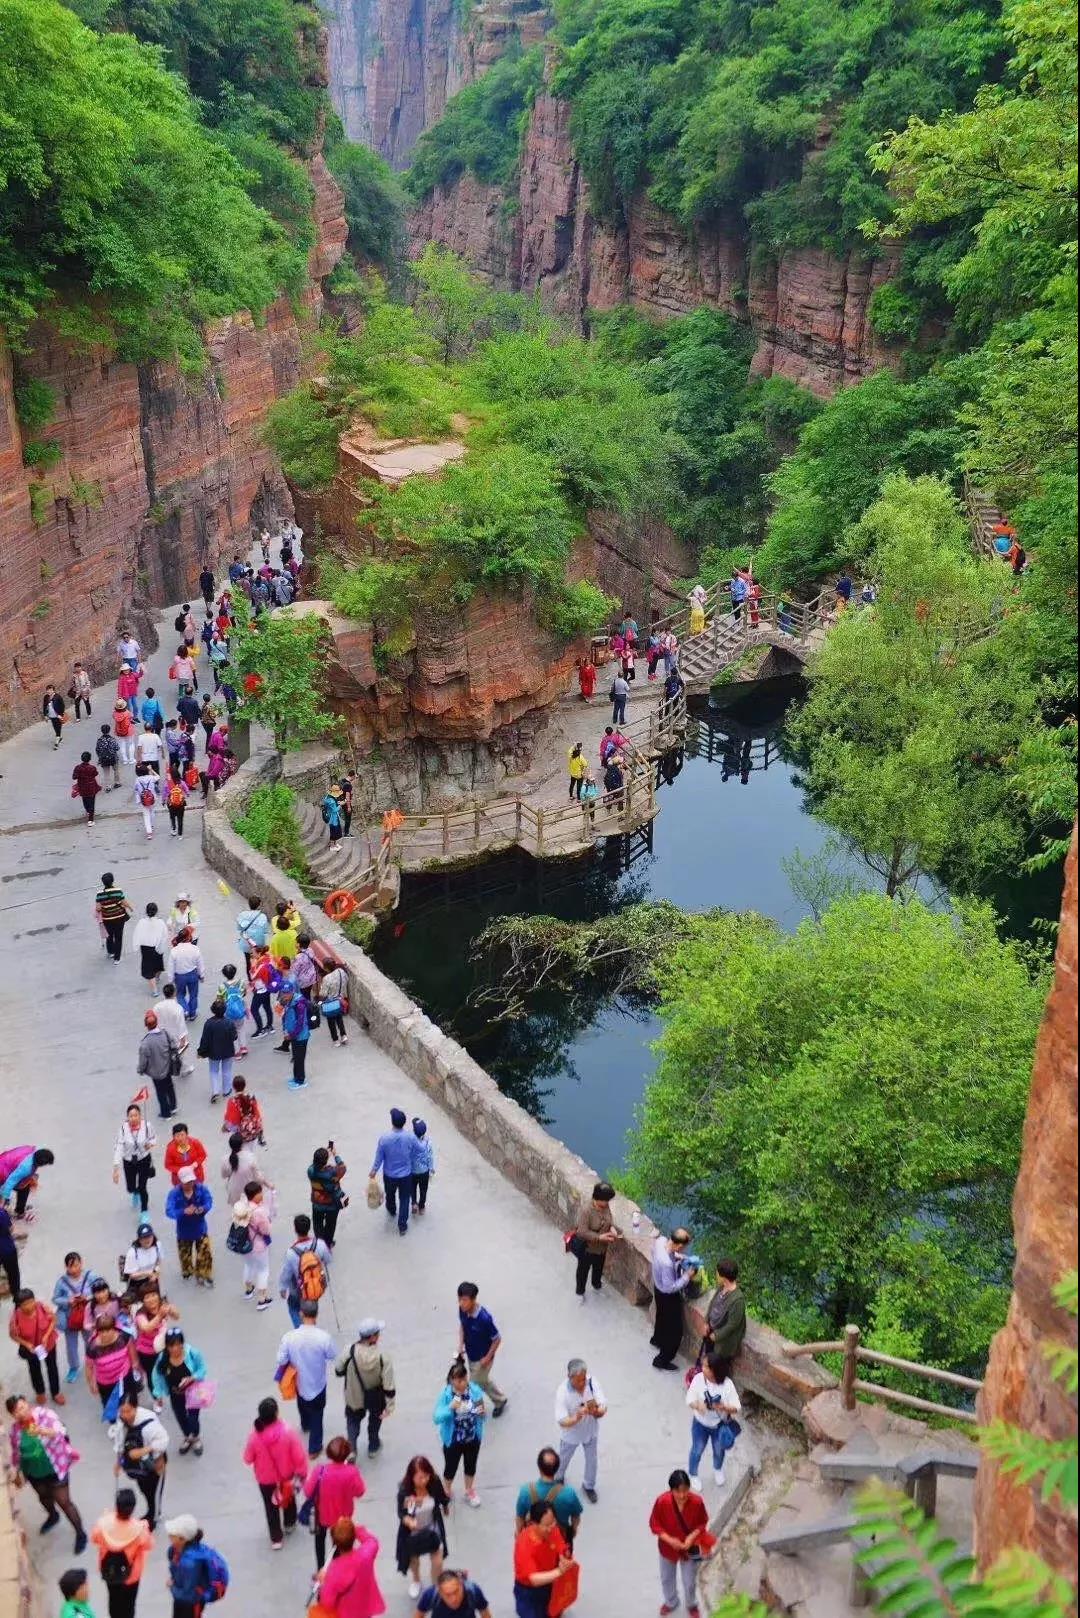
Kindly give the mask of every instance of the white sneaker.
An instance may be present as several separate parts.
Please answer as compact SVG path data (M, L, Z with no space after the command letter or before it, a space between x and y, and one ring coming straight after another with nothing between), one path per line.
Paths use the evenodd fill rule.
M692 1476L690 1479L690 1485L693 1491L699 1494L703 1492L703 1487L702 1482L699 1476Z
M411 1600L417 1600L421 1593L421 1586L419 1582L413 1581L408 1586L407 1592Z
M465 1491L465 1499L468 1506L474 1509L480 1508L481 1502L479 1495L475 1490Z
M728 1481L726 1471L722 1470L714 1470L714 1482L718 1488L726 1488Z

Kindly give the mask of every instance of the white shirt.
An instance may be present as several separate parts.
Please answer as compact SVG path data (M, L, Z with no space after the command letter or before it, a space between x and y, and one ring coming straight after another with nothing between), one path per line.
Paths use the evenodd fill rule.
M136 744L136 750L137 760L141 762L154 763L160 762L164 751L164 745L161 737L154 732L144 730L139 734Z
M144 915L137 923L133 932L133 946L138 949L145 947L157 950L163 957L167 958L170 946L170 936L165 923L160 916L149 917Z
M602 1388L594 1377L588 1376L584 1393L579 1393L567 1380L560 1384L555 1397L555 1422L560 1426L562 1441L572 1444L585 1444L597 1438L598 1418L590 1415L568 1428L561 1424L578 1413L583 1405L591 1400L606 1409L606 1401Z
M159 1000L155 1006L159 1026L169 1035L179 1047L187 1044L186 1018L178 1000L172 998Z
M143 1248L136 1242L129 1247L123 1263L123 1272L125 1277L130 1278L144 1277L161 1268L163 1257L160 1247L156 1241L149 1248Z
M202 955L197 945L189 942L181 942L173 947L171 964L174 977L179 974L197 971L201 979L204 975L204 964Z
M145 1121L133 1132L125 1119L121 1126L118 1134L114 1156L114 1165L119 1168L124 1160L134 1161L147 1155L151 1148L157 1144L156 1135L151 1125Z
M132 1430L137 1430L139 1439L138 1447L148 1448L155 1459L165 1454L169 1443L168 1433L163 1425L153 1413L139 1406L134 1420L131 1424ZM116 1454L121 1456L124 1451L124 1442L127 1430L123 1422L117 1421L110 1431Z
M737 1411L741 1410L741 1402L731 1378L725 1378L721 1384L715 1384L704 1371L699 1371L691 1383L686 1396L686 1403L693 1411L694 1417L701 1426L711 1429L718 1427L725 1414L719 1410L707 1409L703 1411L694 1407L699 1404L704 1405L708 1402L731 1407Z
M130 637L118 642L117 647L118 656L124 661L138 661L141 655L140 644L134 638Z

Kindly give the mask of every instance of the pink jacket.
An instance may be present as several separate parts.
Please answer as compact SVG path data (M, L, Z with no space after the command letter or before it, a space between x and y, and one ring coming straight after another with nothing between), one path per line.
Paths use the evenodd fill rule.
M319 1603L339 1618L375 1618L386 1611L386 1605L375 1577L374 1566L380 1543L363 1528L358 1528L356 1545L352 1551L344 1555L336 1555L327 1566L320 1585Z
M317 1516L320 1526L331 1527L342 1517L352 1519L355 1502L365 1494L366 1486L358 1469L353 1464L324 1461L313 1466L304 1486L304 1494L310 1500L318 1490Z
M305 1474L308 1463L306 1447L299 1434L281 1419L260 1432L253 1430L248 1437L243 1453L244 1463L253 1467L257 1483L261 1485L276 1485Z

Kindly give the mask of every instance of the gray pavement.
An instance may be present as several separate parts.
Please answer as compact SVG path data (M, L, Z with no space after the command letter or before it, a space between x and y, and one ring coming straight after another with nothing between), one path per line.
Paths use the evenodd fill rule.
M279 1192L274 1261L280 1262L294 1213L307 1208L305 1171L312 1149L331 1135L348 1163L352 1205L341 1219L333 1290L338 1320L326 1299L323 1321L344 1345L365 1313L388 1321L384 1344L396 1362L399 1399L380 1457L360 1462L369 1487L357 1516L382 1541L378 1572L391 1616L413 1612L393 1562L395 1488L410 1454L439 1455L431 1414L456 1343L456 1284L476 1280L505 1337L497 1374L511 1401L506 1417L488 1428L479 1470L482 1510L456 1509L450 1525L450 1560L483 1582L496 1618L511 1614L512 1513L517 1486L533 1477L535 1451L555 1438L552 1400L569 1355L585 1356L611 1401L601 1440L600 1503L587 1509L579 1545L583 1574L577 1618L634 1618L657 1611L659 1595L647 1509L673 1466L685 1464L688 1423L681 1378L652 1370L644 1315L607 1292L580 1308L560 1234L463 1139L415 1085L358 1031L343 1052L320 1029L313 1037L306 1094L286 1090L286 1059L260 1040L243 1067L267 1115L265 1165ZM135 1056L148 998L129 949L119 967L106 962L91 909L100 874L111 867L138 913L151 897L165 910L180 889L192 891L210 980L235 953L233 921L239 898L223 896L201 856L197 812L182 842L170 837L164 814L150 843L130 798L131 767L122 770L126 790L101 795L98 825L87 830L69 788L71 768L111 708L112 688L95 696L94 719L68 725L58 753L43 722L0 746L0 918L7 947L0 997L0 1147L27 1142L54 1148L57 1164L43 1175L23 1264L25 1282L48 1298L69 1246L110 1277L135 1223L125 1194L110 1183L113 1143L124 1105L136 1089ZM167 1288L220 1390L204 1421L204 1458L173 1456L166 1485L165 1514L194 1510L233 1568L226 1613L301 1615L313 1565L312 1541L299 1531L280 1555L270 1555L257 1487L239 1457L259 1398L272 1391L276 1344L288 1324L283 1303L260 1315L241 1296L239 1260L224 1249L228 1218L219 1190L220 1110L210 1108L204 1063L182 1088L182 1113L210 1151L217 1288L194 1292L180 1282L168 1226ZM427 1117L439 1161L428 1214L403 1241L384 1214L366 1208L364 1190L374 1142L392 1104ZM73 1475L73 1495L89 1526L112 1497L111 1450L94 1402L81 1382L71 1387L65 1417L82 1458ZM67 1524L40 1541L38 1503L24 1490L21 1503L40 1570L50 1584L72 1560ZM162 1618L170 1609L164 1585L164 1538L159 1536L140 1597L140 1618ZM161 694L173 639L173 608L163 614L163 650L149 660L151 680ZM9 1388L26 1385L5 1329L0 1337L0 1375ZM342 1429L340 1383L330 1392L328 1436ZM151 1217L161 1224L166 1178L152 1181ZM104 1615L106 1593L94 1574L93 1605Z

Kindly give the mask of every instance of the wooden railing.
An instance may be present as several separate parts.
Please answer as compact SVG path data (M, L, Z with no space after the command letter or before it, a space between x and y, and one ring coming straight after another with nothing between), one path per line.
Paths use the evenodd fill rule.
M981 1381L949 1371L885 1354L862 1346L860 1327L847 1324L842 1340L785 1346L784 1353L789 1358L828 1353L842 1353L841 1395L845 1410L855 1410L859 1394L893 1403L925 1413L943 1415L960 1421L973 1422L977 1419L973 1411L925 1399L861 1379L858 1375L858 1364L867 1363L897 1370L975 1394L981 1389Z

